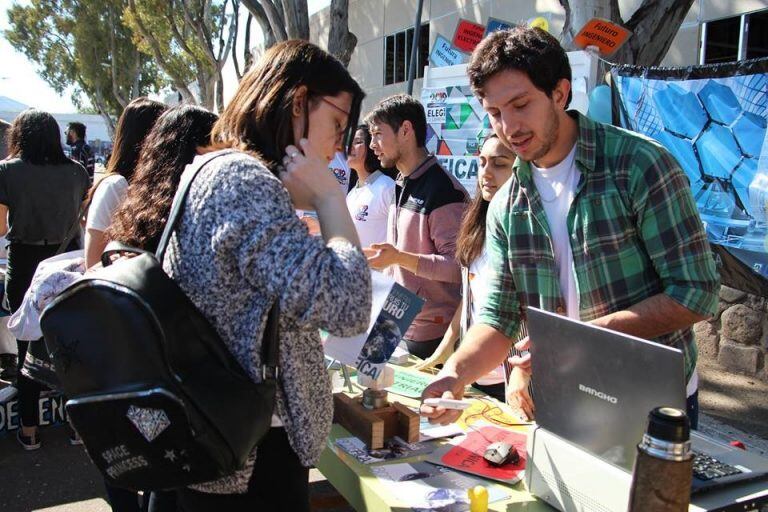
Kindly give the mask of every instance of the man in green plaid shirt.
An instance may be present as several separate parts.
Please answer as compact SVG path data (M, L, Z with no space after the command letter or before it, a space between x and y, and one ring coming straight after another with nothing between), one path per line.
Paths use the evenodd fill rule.
M487 36L474 51L468 69L470 83L489 115L495 134L518 155L510 180L500 189L489 206L485 241L493 273L487 277L488 294L476 325L471 328L458 351L446 363L436 379L425 391L423 397L460 398L464 387L505 360L512 340L518 336L528 305L682 349L689 395L688 407L692 425L697 423L696 348L691 325L713 315L717 309L719 282L714 260L685 175L673 157L655 141L612 126L599 124L567 108L571 98L571 71L565 52L554 37L539 29L515 28ZM530 376L530 355L511 359L514 366L508 386L508 398L531 417L535 408L527 389ZM435 422L446 423L457 420L461 412L422 406L422 413ZM527 338L515 347L527 349Z

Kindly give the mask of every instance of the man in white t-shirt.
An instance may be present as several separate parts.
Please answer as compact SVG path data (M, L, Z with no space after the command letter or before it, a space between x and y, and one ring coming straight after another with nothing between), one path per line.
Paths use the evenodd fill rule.
M468 69L471 86L488 114L495 133L518 156L511 179L499 190L488 208L486 244L490 263L488 295L477 320L458 351L447 361L437 378L424 392L423 397L461 398L464 386L502 362L525 319L525 307L533 306L677 348L683 352L688 390L688 414L695 429L697 419L696 348L691 325L716 313L720 278L685 174L673 157L659 144L640 135L595 122L567 108L571 99L571 70L566 53L555 38L542 30L520 27L488 35L474 51ZM509 383L511 401L530 416L535 409L526 385L530 372L530 354L518 359ZM422 405L422 413L440 424L457 420L457 413ZM527 338L515 348L527 348Z

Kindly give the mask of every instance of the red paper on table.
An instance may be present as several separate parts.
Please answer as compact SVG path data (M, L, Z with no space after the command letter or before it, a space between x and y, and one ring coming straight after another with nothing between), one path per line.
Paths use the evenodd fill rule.
M483 38L485 34L485 26L463 19L459 19L452 43L457 48L465 52L471 53Z
M500 481L509 484L514 484L521 480L526 464L526 434L508 430L493 426L483 426L470 431L466 437L456 439L458 444L449 444L436 451L427 460L431 462L465 472ZM513 445L517 450L521 460L516 464L509 464L502 466L493 466L483 458L486 449L492 442L504 442Z

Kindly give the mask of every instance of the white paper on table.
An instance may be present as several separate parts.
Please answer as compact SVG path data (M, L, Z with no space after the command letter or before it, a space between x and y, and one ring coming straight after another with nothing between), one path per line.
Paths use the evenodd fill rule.
M324 351L327 356L351 366L355 366L360 352L371 331L376 320L384 305L386 299L395 283L393 279L379 272L371 271L372 293L372 311L370 320L366 331L355 336L349 337L341 337L330 335L325 336L323 340Z
M420 427L420 442L430 441L437 439L453 437L460 435L465 434L464 430L456 424L452 423L447 425L433 425L429 423L428 418L421 418Z
M371 467L372 472L397 499L415 510L449 510L453 512L469 511L467 490L477 485L483 485L488 488L489 496L489 502L499 501L508 497L506 493L482 480L442 467L433 465L426 462L388 464Z

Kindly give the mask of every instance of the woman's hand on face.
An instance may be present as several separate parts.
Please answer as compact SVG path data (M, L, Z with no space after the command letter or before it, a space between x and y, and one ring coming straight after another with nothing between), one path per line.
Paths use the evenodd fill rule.
M283 159L285 170L280 173L280 178L290 195L295 207L299 209L316 210L321 201L330 199L335 200L345 200L337 180L328 168L328 162L315 151L307 139L301 139L299 143L300 149L291 144L284 149L286 155Z

